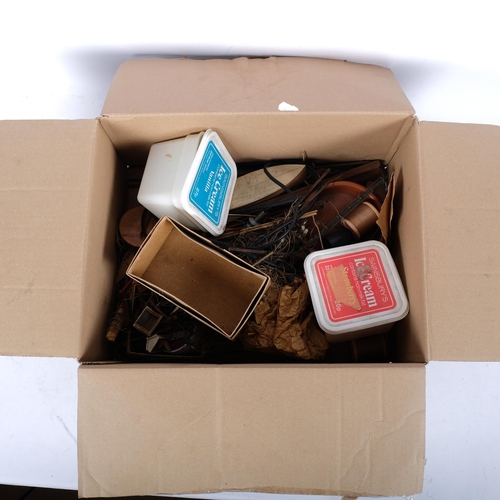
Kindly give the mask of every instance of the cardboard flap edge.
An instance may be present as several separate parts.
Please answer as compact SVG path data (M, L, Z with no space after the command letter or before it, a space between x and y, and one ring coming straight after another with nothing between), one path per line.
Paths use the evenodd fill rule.
M391 71L379 66L330 59L299 57L268 57L258 58L239 57L232 59L215 58L202 60L184 58L131 60L122 64L116 73L101 113L106 116L154 112L160 113L242 111L246 113L256 111L328 111L369 110L383 113L390 112L414 114L414 110Z
M79 367L79 493L84 496L94 496L106 492L106 496L195 493L214 491L263 491L273 493L303 493L395 496L421 491L424 465L425 395L425 368L421 363L365 366L340 366L268 365L260 367L245 365L222 366L122 365L85 366ZM136 457L146 451L157 458L156 467L136 469ZM316 474L310 474L310 467L304 469L303 454L307 454ZM358 412L360 397L369 411ZM371 391L372 383L380 384L380 391ZM197 461L192 460L193 445L197 452ZM263 425L267 422L280 422L280 425ZM170 401L182 401L182 405L172 405ZM373 456L381 456L384 460L372 460ZM123 412L125 402L128 410Z
M498 298L500 294L500 261L497 257L497 250L500 244L500 199L497 192L500 185L500 127L492 125L483 125L419 121L422 176L424 192L424 236L426 241L427 293L430 354L429 359L447 361L500 361L500 337L498 333Z
M79 323L83 280L82 276L85 229L88 209L88 195L94 135L99 124L97 120L14 120L0 122L0 141L3 209L2 213L3 223L0 230L1 238L4 243L0 251L0 308L4 314L0 314L1 355L37 356L77 358L81 355L79 342L80 328ZM61 210L62 205L69 210Z

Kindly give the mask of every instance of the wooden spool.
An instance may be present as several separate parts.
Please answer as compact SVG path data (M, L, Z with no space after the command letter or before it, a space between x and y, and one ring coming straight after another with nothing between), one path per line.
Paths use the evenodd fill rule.
M342 224L353 233L358 240L370 231L375 225L380 215L379 211L369 202L365 201L359 206L351 212L348 216L343 219Z
M141 206L137 206L127 211L122 217L119 224L119 232L122 238L130 245L134 247L139 247L143 242L145 238L153 228L158 220L154 215Z

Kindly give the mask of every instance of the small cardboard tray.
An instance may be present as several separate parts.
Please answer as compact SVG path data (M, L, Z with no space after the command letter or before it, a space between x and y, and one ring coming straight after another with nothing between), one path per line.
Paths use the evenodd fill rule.
M129 277L169 300L196 318L230 339L234 339L247 320L262 297L269 283L269 277L254 268L248 264L173 220L165 216L157 224L136 254L127 271Z

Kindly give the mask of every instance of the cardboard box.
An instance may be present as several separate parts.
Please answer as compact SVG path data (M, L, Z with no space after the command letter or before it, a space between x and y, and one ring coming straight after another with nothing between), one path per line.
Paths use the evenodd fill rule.
M230 253L217 247L210 242L171 219L164 217L158 222L136 254L127 271L127 275L175 304L199 320L229 339L235 338L261 299L269 283L269 278L264 274Z
M389 69L329 60L293 58L243 59L230 60L147 60L125 63L117 73L99 120L0 122L2 213L0 260L1 353L15 355L78 357L82 364L79 373L79 493L84 497L235 490L300 493L391 496L421 492L425 451L425 363L429 360L500 360L497 307L500 290L500 262L495 253L499 243L500 202L495 190L499 182L500 128L491 126L420 122ZM395 221L392 249L410 301L410 313L398 326L397 363L374 365L229 365L109 364L110 353L103 337L113 298L114 234L121 207L125 164L144 164L150 144L210 128L217 131L235 160L294 158L306 151L308 156L336 160L383 159L396 177ZM282 101L296 107L299 111L278 111Z

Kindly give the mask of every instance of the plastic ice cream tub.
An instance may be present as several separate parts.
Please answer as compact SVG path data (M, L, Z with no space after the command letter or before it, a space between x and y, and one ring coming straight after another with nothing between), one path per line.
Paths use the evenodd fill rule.
M182 138L154 144L150 150L138 195L138 202L159 218L166 215L192 229L206 231L214 235L221 235L225 229L237 175L236 165L217 133L210 130Z
M378 241L368 241L360 243L314 252L305 259L304 266L313 306L319 326L327 335L329 342L335 342L388 331L396 321L400 320L408 314L409 304L398 272L392 257L387 247Z

